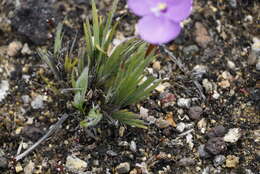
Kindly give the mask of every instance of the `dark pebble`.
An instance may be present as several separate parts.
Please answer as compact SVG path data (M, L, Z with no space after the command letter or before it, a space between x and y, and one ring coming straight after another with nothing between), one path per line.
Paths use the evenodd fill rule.
M226 128L224 126L220 125L221 126L217 126L211 129L206 135L208 138L219 137L223 137L227 132Z
M51 7L51 2L45 1L33 0L29 0L24 2L23 2L20 8L16 10L14 16L11 20L11 24L14 30L21 36L25 39L25 42L30 41L28 42L32 42L37 45L41 45L45 43L49 38L49 32L50 28L53 28L58 22L58 16L56 13L55 9Z
M210 138L206 144L205 145L205 150L210 153L214 155L217 155L226 151L227 149L226 143L224 142L223 138L219 137L214 137L216 138Z
M208 153L205 149L205 145L203 144L198 147L198 151L200 158L205 159L212 157L210 156L212 155Z
M194 106L195 107L191 107L189 110L189 117L194 120L199 120L200 119L203 112L203 109L202 108L198 106Z
M21 134L25 137L29 139L29 140L36 141L42 137L44 132L44 131L39 128L32 126L27 126L23 128Z
M0 157L0 169L4 169L8 167L8 162L6 158L2 157Z

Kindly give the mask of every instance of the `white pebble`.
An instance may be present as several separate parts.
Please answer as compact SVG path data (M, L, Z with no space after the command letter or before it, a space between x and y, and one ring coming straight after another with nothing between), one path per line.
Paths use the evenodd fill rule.
M0 102L7 96L9 88L9 82L6 80L2 80L0 84Z
M189 108L191 104L191 99L187 98L188 99L184 98L180 98L179 100L178 98L177 104L180 108L181 107Z
M12 57L17 55L22 48L22 43L18 41L14 41L12 42L8 45L7 53L9 57L10 55Z
M22 54L25 55L31 55L32 53L32 52L29 47L27 43L25 43L21 51Z
M130 149L132 152L136 152L137 150L137 146L135 142L136 141L131 141L130 145Z
M239 128L232 128L234 129L230 129L226 135L224 137L224 141L227 142L233 143L237 142L242 135L241 133L241 129Z
M72 156L68 156L66 160L66 167L71 170L74 171L84 171L86 169L87 165L88 164L84 161L76 157L71 155Z
M185 123L181 122L179 123L178 123L176 128L180 133L183 132L186 127Z
M38 97L37 95L31 103L32 108L35 109L40 109L44 107L43 102L43 97L40 95L38 95Z

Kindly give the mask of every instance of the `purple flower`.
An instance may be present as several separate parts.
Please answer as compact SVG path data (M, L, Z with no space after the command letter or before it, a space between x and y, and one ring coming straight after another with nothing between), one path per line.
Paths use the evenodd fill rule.
M141 38L150 43L155 44L163 44L168 42L176 38L179 34L181 30L180 23L190 15L192 7L192 0L128 0L128 6L136 15L141 16L141 18L138 23L138 33L140 34Z

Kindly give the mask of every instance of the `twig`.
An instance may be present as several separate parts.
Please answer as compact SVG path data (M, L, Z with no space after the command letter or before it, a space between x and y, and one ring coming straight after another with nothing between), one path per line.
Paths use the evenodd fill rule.
M169 51L165 45L161 45L163 46L160 46L160 50L161 50L168 55L173 62L177 65L184 74L188 75L189 73L189 71L187 67L182 63L181 59L175 57L173 53ZM192 80L198 90L199 93L202 99L205 100L206 98L203 92L203 89L199 82L195 79L193 78Z
M16 155L19 155L21 152L23 144L23 139L20 143L20 144L17 151Z
M68 114L64 114L62 117L57 123L50 127L50 128L45 135L41 138L34 144L28 149L21 154L16 156L14 159L15 161L19 161L20 160L23 158L31 152L39 145L43 142L54 133L59 129L62 124L69 116Z
M194 129L189 129L191 130L187 130L187 131L182 133L178 135L178 137L182 137L194 131Z

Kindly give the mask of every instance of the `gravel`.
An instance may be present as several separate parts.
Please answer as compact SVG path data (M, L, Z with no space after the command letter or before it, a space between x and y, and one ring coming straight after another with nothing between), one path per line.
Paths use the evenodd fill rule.
M2 157L0 157L0 170L1 168L4 169L8 167L8 160L6 158Z
M129 172L130 170L130 164L127 162L123 162L125 163L120 163L116 168L115 170L120 174L124 174Z
M225 160L226 162L226 157L223 155L218 155L214 157L213 162L215 167L222 166L220 165L224 164Z
M195 107L191 107L189 110L189 117L194 120L199 120L200 119L203 112L203 109L202 108L198 106L194 106Z
M221 125L220 125L218 126L217 126L208 131L206 135L208 138L219 137L223 137L226 133L227 131L225 127Z
M210 138L206 144L205 145L205 150L210 153L214 155L217 155L226 151L227 149L227 147L223 139L224 138L216 137L214 138Z
M240 128L231 128L233 129L229 129L228 133L224 136L224 140L225 142L234 143L238 141L242 135L242 132Z

